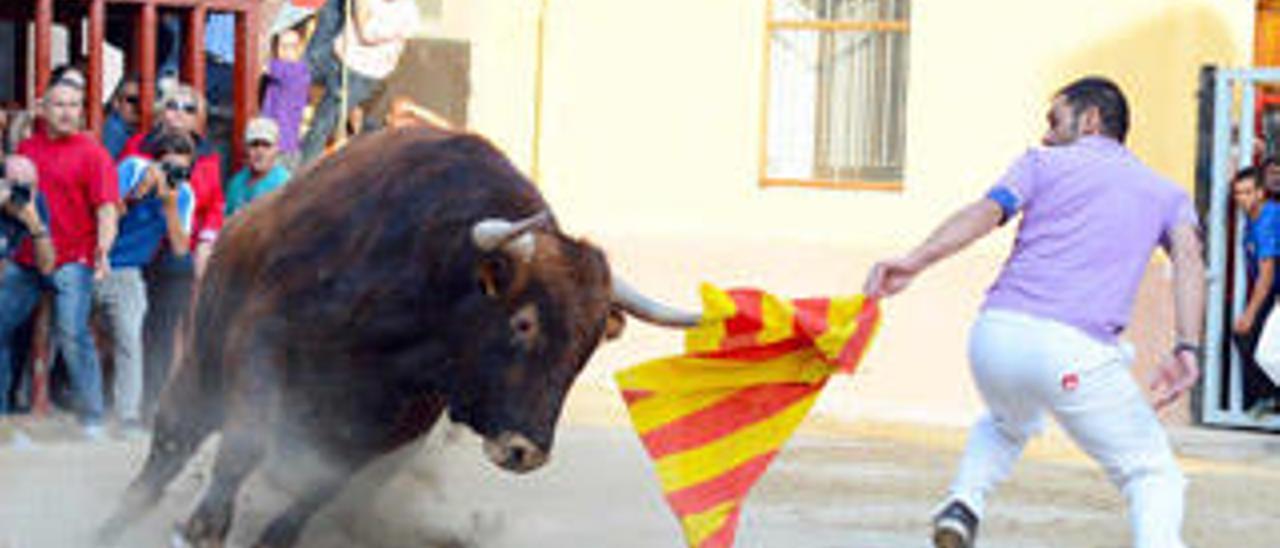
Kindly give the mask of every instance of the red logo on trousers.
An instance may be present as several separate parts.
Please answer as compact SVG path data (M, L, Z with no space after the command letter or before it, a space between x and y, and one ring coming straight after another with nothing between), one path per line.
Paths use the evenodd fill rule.
M1062 376L1061 383L1063 391L1070 392L1075 390L1079 384L1079 379L1077 373L1069 373Z

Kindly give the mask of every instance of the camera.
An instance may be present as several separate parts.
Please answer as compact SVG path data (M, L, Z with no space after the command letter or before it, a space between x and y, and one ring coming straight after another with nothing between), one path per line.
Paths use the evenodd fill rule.
M0 178L0 196L7 194L6 202L12 204L17 208L23 208L32 200L33 192L31 185L27 183Z
M16 207L21 208L26 206L32 200L32 189L28 184L16 182L11 185L9 201Z
M189 182L191 174L190 168L166 162L162 162L158 165L165 176L166 184L172 189L176 189L181 185Z

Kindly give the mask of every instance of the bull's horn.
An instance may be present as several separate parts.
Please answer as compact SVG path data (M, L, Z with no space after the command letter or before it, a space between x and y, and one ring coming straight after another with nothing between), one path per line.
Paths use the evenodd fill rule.
M615 274L612 279L613 295L613 301L629 314L644 321L667 327L686 328L698 325L701 319L701 315L668 306L652 299L639 292Z
M545 210L526 218L515 222L497 218L488 218L477 222L472 229L472 238L475 245L482 251L491 251L501 248L505 249L523 260L527 261L531 259L535 250L535 240L529 231L536 227L545 223L550 219L549 212Z

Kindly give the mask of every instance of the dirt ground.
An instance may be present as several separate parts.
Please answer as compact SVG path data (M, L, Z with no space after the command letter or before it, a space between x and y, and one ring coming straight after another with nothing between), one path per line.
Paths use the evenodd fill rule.
M477 438L457 427L439 429L431 438L391 458L361 476L343 498L313 520L301 545L309 547L529 547L592 546L628 548L681 546L679 531L663 502L636 437L621 422L621 409L607 389L588 386L574 390L551 462L543 470L520 477L500 473L483 459ZM926 547L927 519L954 466L964 436L963 430L873 422L837 422L818 416L808 421L748 500L736 546L803 548ZM105 516L143 459L146 440L76 441L65 418L19 424L37 440L31 448L0 448L0 548L54 548L90 546L86 535ZM981 533L982 546L994 548L1078 547L1119 548L1129 543L1122 499L1060 435L1052 434L1032 445L1011 481L995 495ZM1275 547L1280 529L1280 437L1183 428L1172 433L1190 482L1186 536L1191 547ZM191 510L208 470L211 454L208 447L171 487L161 507L119 545L133 547L169 547L169 530ZM242 495L230 546L247 546L290 490L286 472L304 466L301 462L277 463L251 480Z

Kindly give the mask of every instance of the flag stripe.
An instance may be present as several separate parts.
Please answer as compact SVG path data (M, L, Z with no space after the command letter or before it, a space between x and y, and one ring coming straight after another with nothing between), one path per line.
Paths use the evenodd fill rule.
M816 392L767 419L741 428L738 432L718 439L702 447L656 460L656 468L665 491L677 490L706 481L718 475L724 470L734 467L763 453L774 450L788 438L796 425L801 421L816 398Z
M735 306L736 314L724 321L726 330L727 340L753 335L762 327L761 314L763 292L758 290L740 290L729 292Z
M730 396L710 406L669 422L645 433L642 437L646 446L654 457L659 458L703 445L727 435L744 426L766 419L819 389L822 385L804 384L769 384L750 387L734 392Z
M759 361L770 359L808 347L811 342L798 338L791 338L766 345L759 346L718 349L697 353L696 357L724 360Z
M727 524L733 523L729 519L735 516L734 508L738 505L736 501L723 504L702 513L685 516L682 520L690 546L701 547L705 541L711 538Z
M774 450L760 455L724 472L719 476L708 481L670 493L667 497L668 503L678 515L687 515L701 512L718 504L734 499L742 499L748 490L765 470L779 451Z
M838 359L842 371L851 374L867 348L869 342L876 330L877 324L878 308L876 300L866 300L857 315L858 319L856 330L844 347Z
M799 331L794 328L795 315L794 308L789 303L782 301L771 295L765 294L761 296L761 317L763 324L753 346L767 345L786 340L803 341L803 338L795 336Z
M652 391L642 390L630 390L624 389L620 391L625 402L629 407L654 396L656 394Z
M711 390L692 393L683 393L676 397L670 395L654 397L634 404L630 409L633 425L642 436L651 431L679 418L692 414L732 397L733 393Z
M773 383L811 383L822 382L835 368L823 360L816 350L809 348L760 362L747 362L680 356L646 363L619 374L616 381L627 390L652 390L664 395L690 393L711 390L736 389L754 385Z
M828 330L828 318L830 306L830 299L806 299L793 301L797 311L795 315L796 333L802 333L813 339Z
M739 503L733 510L731 514L726 517L720 529L702 542L699 548L732 548L734 541L737 527L742 507Z

